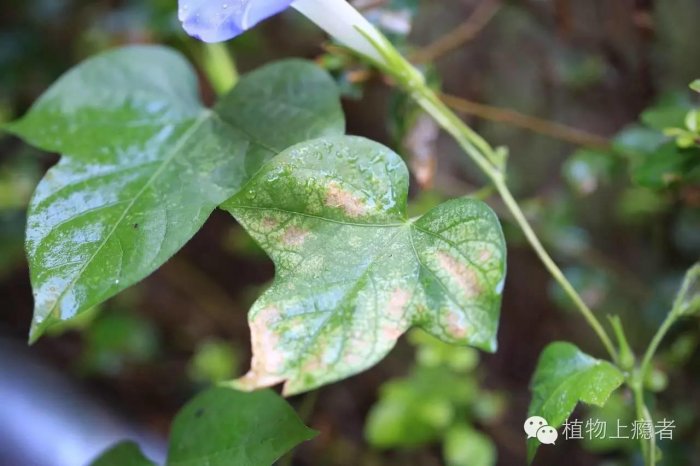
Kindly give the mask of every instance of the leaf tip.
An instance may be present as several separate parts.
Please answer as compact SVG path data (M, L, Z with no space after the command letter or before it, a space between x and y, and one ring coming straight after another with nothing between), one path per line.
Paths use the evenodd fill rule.
M40 326L33 323L30 329L29 335L28 338L28 345L32 345L37 342L44 332L44 330Z

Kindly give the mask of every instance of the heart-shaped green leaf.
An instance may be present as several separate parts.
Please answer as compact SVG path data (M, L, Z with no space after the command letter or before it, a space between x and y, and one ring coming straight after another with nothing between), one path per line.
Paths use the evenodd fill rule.
M215 388L203 392L190 402L178 413L172 427L167 466L269 466L297 445L316 436L317 432L306 427L288 403L271 390L244 393L226 388Z
M478 200L463 198L444 203L418 219L406 219L408 172L400 157L382 145L360 138L346 136L309 141L292 147L270 161L234 196L221 206L231 212L270 255L276 266L276 278L271 288L256 302L249 315L254 359L249 374L233 383L240 388L252 389L284 382L285 394L298 393L355 374L379 362L408 328L417 324L447 342L473 345L489 351L495 351L501 292L505 275L505 246L499 222L489 207Z
M540 356L531 385L533 396L527 415L544 417L549 426L556 428L563 424L579 402L603 406L611 395L624 381L624 376L620 370L611 363L594 358L580 351L575 345L565 342L556 342L547 346ZM539 445L537 438L530 438L528 442L528 457L531 462Z
M316 436L317 432L305 426L289 404L273 391L267 390L246 393L224 388L213 388L201 393L182 408L174 420L170 436L167 466L269 466L297 445ZM134 442L122 442L109 449L93 462L91 466L154 466L143 454Z
M91 463L91 466L155 466L155 464L143 455L139 447L136 443L129 441L125 441L117 444L107 450L98 458Z
M29 210L26 246L30 264L35 303L31 340L37 339L48 326L71 317L99 303L150 274L176 252L196 233L215 207L236 192L265 161L291 145L310 138L344 133L344 121L336 87L328 75L310 63L295 60L276 63L249 74L211 110L204 108L199 99L195 73L180 55L162 47L140 46L116 50L92 58L67 73L42 96L24 118L6 128L40 148L64 154L60 162L48 172L35 191Z

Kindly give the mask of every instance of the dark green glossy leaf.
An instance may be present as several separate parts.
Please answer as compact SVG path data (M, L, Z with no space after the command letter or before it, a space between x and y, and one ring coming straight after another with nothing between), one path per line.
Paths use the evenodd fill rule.
M301 442L314 438L317 433L306 427L286 401L270 390L245 393L225 388L215 388L204 392L188 403L177 415L172 428L167 466L268 466Z
M559 427L573 411L578 401L599 406L603 406L609 397L624 381L624 375L612 363L594 358L580 351L575 345L565 342L556 342L547 346L540 356L531 385L533 396L528 412L528 416L541 416L553 427ZM529 439L528 444L528 456L531 461L539 445L538 439Z
M49 325L69 318L101 302L153 272L188 241L218 204L232 195L269 158L292 144L314 137L344 133L344 124L336 88L329 77L310 63L292 60L271 65L245 76L236 88L211 110L204 108L199 100L195 73L180 55L162 47L140 46L116 50L92 58L66 74L38 100L27 115L7 128L37 147L65 154L38 185L29 210L26 244L36 305L31 339L37 339Z
M285 394L297 393L358 373L381 360L410 326L420 326L446 342L471 345L490 351L495 350L501 293L505 277L505 246L498 218L485 203L464 197L440 205L418 219L406 219L408 171L399 156L379 144L358 137L335 137L300 143L274 158L235 196L221 206L231 212L270 255L276 266L276 278L271 288L256 302L248 317L252 331L253 359L250 373L236 382L236 386L249 389L285 382Z
M91 463L91 466L155 466L155 464L143 455L138 445L133 442L126 441L118 444L112 447L101 455L98 459Z

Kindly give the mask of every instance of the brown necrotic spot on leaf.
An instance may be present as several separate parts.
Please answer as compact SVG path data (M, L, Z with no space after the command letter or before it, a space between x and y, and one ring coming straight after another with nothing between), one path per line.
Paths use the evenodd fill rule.
M459 261L449 254L441 251L437 253L438 261L440 266L446 274L450 277L452 281L459 285L468 299L476 296L481 292L481 287L476 273L465 264Z
M290 226L292 227L287 228L282 236L282 241L286 246L297 247L303 245L303 244L310 232L295 226Z
M250 371L236 382L237 387L249 390L274 385L283 381L284 377L278 375L283 371L285 361L284 354L279 351L279 337L274 330L274 325L280 320L280 313L276 308L270 307L259 311L250 323L251 332L252 358Z
M366 206L364 201L350 192L341 188L337 182L330 182L327 187L325 202L326 205L333 208L340 208L350 217L358 217L364 215L366 212Z

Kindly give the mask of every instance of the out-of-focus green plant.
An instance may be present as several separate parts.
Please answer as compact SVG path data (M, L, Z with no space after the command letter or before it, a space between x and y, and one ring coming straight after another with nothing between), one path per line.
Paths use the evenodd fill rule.
M635 125L625 129L615 138L614 149L628 158L631 168L632 180L640 186L657 190L700 183L700 144L698 144L698 109L693 107L692 102L685 93L666 97L642 113L640 125Z
M407 217L408 171L398 155L377 143L345 135L343 116L334 82L312 64L288 60L244 76L229 94L224 93L238 78L229 56L216 53L198 57L222 99L210 110L199 100L196 76L183 58L162 47L132 47L101 55L68 72L18 121L3 126L41 148L63 154L61 161L42 179L30 206L27 241L36 304L31 339L72 319L89 317L99 304L153 272L189 240L217 206L230 212L275 262L277 277L250 312L253 354L250 373L227 385L253 390L285 382L284 394L295 394L358 373L379 361L411 326L423 327L444 342L416 335L417 363L409 377L389 382L368 421L367 438L378 447L408 446L441 441L448 465L495 463L494 445L474 427L494 421L503 408L498 395L479 389L474 350L456 350L447 343L462 343L493 351L505 274L505 246L497 217L478 197L448 200L416 218ZM511 217L571 304L585 319L608 353L607 360L590 356L571 343L557 341L544 349L533 377L530 414L546 417L552 430L562 424L580 401L603 408L624 384L632 394L636 420L653 421L649 399L669 386L666 372L655 367L656 353L673 323L698 312L698 267L690 268L672 306L644 352L635 357L619 316L611 317L616 343L592 307L606 309L613 285L596 265L561 270L542 244L549 241L572 255L586 256L593 247L567 219L570 205L557 212L541 240L509 188L508 150L490 144L449 109L432 82L402 56L399 47L344 1L298 0L292 3L243 3L241 9L229 9L228 3L183 1L179 16L191 34L213 42L228 39L289 5L299 10L348 47L321 60L355 90L371 68L383 72L408 97L408 110L397 126L402 137L427 120L427 139L435 140L438 126L448 132L487 179ZM251 394L217 389L198 398L176 419L169 463L210 462L211 456L226 451L214 464L269 464L294 445L312 436L282 401L269 390ZM697 112L680 100L664 101L642 114L642 124L620 133L608 155L625 155L635 187L623 187L618 210L621 218L637 219L662 213L675 200L693 204L682 195L700 180ZM147 358L147 322L107 314L97 317L88 335L90 352L107 371L126 360ZM601 150L576 153L565 166L565 177L580 197L611 186L620 166ZM215 381L227 376L235 357L219 344L202 347L189 366L195 380ZM603 70L593 62L564 78L575 88L601 78ZM659 456L654 438L639 443L646 465L654 466ZM405 37L405 28L380 7L378 23ZM395 2L388 5L411 13L416 2ZM97 49L108 46L95 27ZM539 444L532 438L528 453L532 460ZM139 457L138 451L128 447L116 452ZM226 435L211 437L213 429Z
M416 350L416 362L409 376L388 381L380 389L379 399L370 412L366 421L365 434L368 441L377 448L409 448L441 442L446 465L454 466L494 465L496 460L495 447L490 439L476 429L475 424L488 425L496 422L505 410L505 398L502 394L480 388L477 367L479 359L477 352L470 348L461 348L446 344L422 331L416 330L409 335L409 340Z
M191 379L199 383L215 384L232 378L239 370L240 357L237 351L228 343L224 341L216 339L209 339L200 343L190 362L188 371Z
M117 375L127 364L144 364L154 360L158 352L160 344L157 331L151 322L128 311L113 310L93 315L93 320L86 328L84 333L85 345L80 366L85 371L108 375Z

